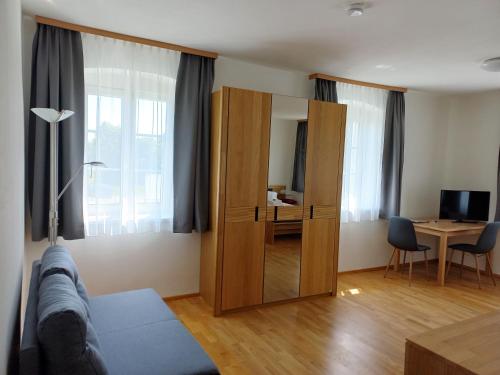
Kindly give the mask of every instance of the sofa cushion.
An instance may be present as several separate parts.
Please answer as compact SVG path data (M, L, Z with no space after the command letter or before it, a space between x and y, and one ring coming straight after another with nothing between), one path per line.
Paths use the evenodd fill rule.
M72 279L75 285L78 283L78 271L74 261L67 249L59 245L54 245L46 249L41 259L40 282L46 277L52 274L59 274L63 273Z
M106 362L110 375L162 375L167 374L171 375L190 374L219 374L218 370L203 349L181 323L177 320L169 320L155 323L139 327L107 333L99 336L103 356Z
M20 351L20 375L38 375L43 373L42 371L40 357L40 351L37 334L37 316L38 294L38 281L40 270L40 261L38 260L33 263L31 277L24 321L24 326Z
M85 304L78 294L74 283L66 274L53 274L44 277L40 284L39 290L38 313L38 323L37 332L43 354L43 362L45 373L50 374L100 375L108 373L100 352L99 342L90 322Z
M89 303L89 299L86 287L81 278L79 276L76 286L77 292L78 294L87 305L88 307Z
M85 286L79 275L77 267L70 253L65 247L58 245L54 245L46 249L41 259L40 282L45 277L52 274L64 274L71 278L76 286L78 294L86 304L87 311L88 309L89 297Z
M89 303L93 323L98 335L105 333L131 328L160 321L172 320L177 318L166 305L159 295L152 289L142 289L94 297L90 298Z

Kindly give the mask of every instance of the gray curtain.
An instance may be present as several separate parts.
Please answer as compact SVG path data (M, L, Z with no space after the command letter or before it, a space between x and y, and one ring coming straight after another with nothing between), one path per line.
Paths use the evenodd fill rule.
M336 86L336 82L334 81L326 80L317 78L315 81L315 99L318 100L331 102L338 103L338 100Z
M499 151L498 167L497 178L497 201L496 208L495 221L500 221L500 149Z
M76 112L73 116L59 124L59 191L83 163L84 155L85 125L85 112L84 72L82 42L80 33L46 25L39 24L34 38L32 50L32 70L30 107L47 107L59 110L68 109ZM48 124L30 112L28 128L28 197L32 222L32 239L37 241L47 237L48 231L49 197L49 153L50 145ZM78 239L84 237L83 207L83 177L82 173L65 193L59 202L59 222L58 233L66 239Z
M199 232L207 231L209 222L210 153L211 94L214 80L214 59L182 53L176 83L174 126L174 165L173 174L174 196L174 211L173 232L178 233L190 233L194 229Z
M386 111L382 167L381 206L379 216L382 218L387 219L393 216L399 216L400 212L401 185L404 157L404 140L405 106L404 93L391 91L388 96Z
M307 138L307 121L299 121L297 125L296 137L295 152L293 172L292 185L292 190L299 192L304 192L305 172L306 160Z

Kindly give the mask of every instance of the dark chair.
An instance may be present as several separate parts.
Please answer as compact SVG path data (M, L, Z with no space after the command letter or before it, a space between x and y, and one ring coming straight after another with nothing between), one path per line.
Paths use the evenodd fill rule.
M500 222L494 222L486 225L476 244L469 244L463 243L448 245L452 250L449 261L446 276L449 272L451 267L453 257L455 250L462 251L462 254L460 270L460 279L462 276L462 271L465 253L468 253L474 256L476 269L477 278L479 289L481 289L480 272L478 262L478 258L484 255L486 259L486 267L488 270L493 283L496 287L496 283L491 264L490 253L496 245L497 233L500 228Z
M408 219L400 217L391 217L389 224L388 242L394 247L394 249L387 265L384 276L385 278L397 250L398 251L404 251L404 257L403 264L405 264L406 258L406 253L409 252L410 261L409 272L409 284L411 287L412 280L413 256L413 252L417 252L424 251L427 278L428 276L428 270L427 251L431 248L428 246L418 244L414 227L412 221Z

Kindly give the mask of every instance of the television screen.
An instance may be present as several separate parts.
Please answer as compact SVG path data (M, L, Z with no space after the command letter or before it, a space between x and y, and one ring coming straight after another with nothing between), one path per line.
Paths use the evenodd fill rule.
M442 219L460 220L483 221L488 221L489 217L489 212L490 192L482 191L469 191L441 190L441 196L440 211L439 218Z

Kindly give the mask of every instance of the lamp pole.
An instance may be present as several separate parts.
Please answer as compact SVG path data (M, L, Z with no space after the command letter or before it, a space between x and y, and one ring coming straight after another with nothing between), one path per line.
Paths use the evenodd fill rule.
M58 111L51 108L32 108L31 111L50 124L50 203L48 229L48 238L50 245L55 245L57 241L58 223L58 201L76 178L85 165L97 166L102 167L107 167L104 163L97 161L83 163L64 186L60 193L58 193L58 126L60 122L72 116L75 112L68 110L64 110Z
M57 202L58 178L58 121L50 122L50 191L50 207L49 212L48 235L49 242L51 246L56 244L57 238L58 215Z
M33 108L30 110L36 114L36 115L50 124L49 128L50 134L50 186L49 207L48 238L51 245L55 245L57 240L58 212L57 204L58 200L58 123L72 116L75 112L68 110L64 110L58 111L51 108Z

